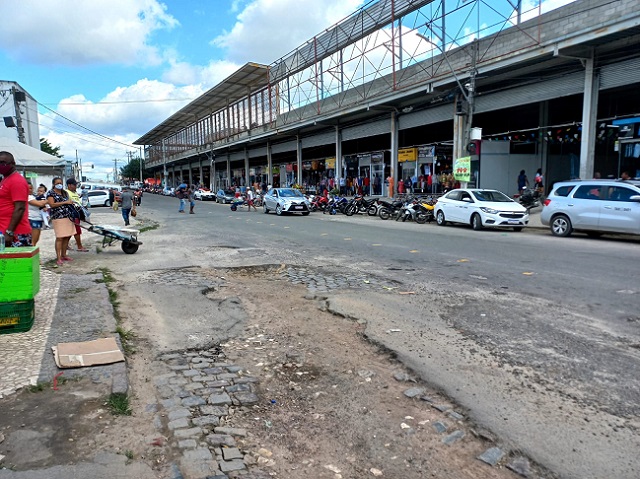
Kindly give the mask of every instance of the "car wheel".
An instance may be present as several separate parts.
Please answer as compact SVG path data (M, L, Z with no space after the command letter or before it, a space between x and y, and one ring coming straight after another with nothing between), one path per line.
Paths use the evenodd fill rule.
M439 210L436 215L436 221L439 226L445 226L446 224L445 216L442 210Z
M311 213L307 211L308 212L303 212L302 214L303 216L307 216Z
M282 216L283 212L282 208L280 204L277 204L275 210L275 211L278 216Z
M106 200L105 201L104 206L107 207L111 206L110 205L110 203L108 199Z
M521 232L523 229L523 227L514 227L513 230L515 232Z
M269 213L269 209L267 207L265 203L263 206L263 210L264 214L268 214Z
M551 230L552 234L556 236L565 237L569 236L572 232L572 227L571 222L566 215L561 214L554 217L551 222Z
M473 229L477 231L482 230L483 228L482 220L479 214L475 213L472 217L471 221Z

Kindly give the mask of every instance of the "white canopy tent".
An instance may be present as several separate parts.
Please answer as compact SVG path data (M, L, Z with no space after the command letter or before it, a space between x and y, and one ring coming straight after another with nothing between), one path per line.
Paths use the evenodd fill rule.
M59 158L27 145L8 138L0 138L0 151L8 151L14 156L18 169L40 167L52 169L57 169L64 168L66 164L66 159Z

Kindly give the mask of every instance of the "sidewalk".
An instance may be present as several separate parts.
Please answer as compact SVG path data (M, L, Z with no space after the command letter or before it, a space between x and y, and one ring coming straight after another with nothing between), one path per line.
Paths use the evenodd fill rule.
M41 259L40 290L35 299L35 318L33 328L25 333L0 334L0 363L3 373L0 377L0 399L28 386L52 381L55 375L62 371L55 364L51 348L58 343L84 341L110 336L116 336L116 324L106 285L96 280L102 280L102 273L87 274L76 262L59 269L49 269L46 265L55 259L53 230L44 230L38 245ZM90 377L93 381L110 382L117 392L127 391L126 365L122 362L113 365L64 370L65 378L80 376ZM83 240L91 251L86 253L70 252L77 260L82 255L95 255L95 244L100 241L97 235L83 234ZM105 215L98 210L97 216ZM75 246L73 238L70 243Z

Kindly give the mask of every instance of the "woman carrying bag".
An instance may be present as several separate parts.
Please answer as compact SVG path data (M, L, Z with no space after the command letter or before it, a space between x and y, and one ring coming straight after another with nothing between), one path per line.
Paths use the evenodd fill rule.
M63 180L59 177L53 178L53 188L47 193L46 198L50 208L50 216L56 238L55 243L55 248L57 259L56 266L61 266L66 262L73 261L66 254L70 238L76 233L75 226L73 220L74 216L73 203L68 194L63 187Z

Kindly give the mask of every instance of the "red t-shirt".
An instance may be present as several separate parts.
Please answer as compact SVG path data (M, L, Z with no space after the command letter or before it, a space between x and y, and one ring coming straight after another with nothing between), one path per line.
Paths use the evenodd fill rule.
M19 201L25 202L25 209L24 214L21 220L14 230L14 234L29 234L32 230L28 218L28 182L17 172L16 172L3 179L0 183L0 231L4 232L8 228L15 208L14 202Z

